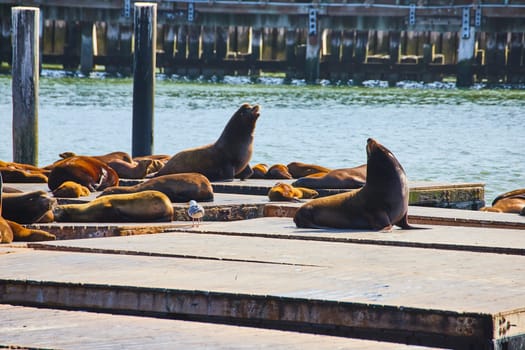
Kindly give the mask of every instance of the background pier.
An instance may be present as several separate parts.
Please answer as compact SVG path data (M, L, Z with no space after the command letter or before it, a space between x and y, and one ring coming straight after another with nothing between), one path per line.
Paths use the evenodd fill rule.
M475 82L498 83L525 83L524 34L525 0L482 1L478 2L431 0L419 2L384 0L342 2L230 1L198 2L186 1L158 1L157 39L156 43L157 67L160 72L196 77L200 76L249 75L256 77L263 73L280 73L291 79L346 81L350 79L357 83L370 79L386 80L392 85L401 80L432 82L457 77L459 85L467 86ZM133 1L41 1L30 3L40 8L42 24L42 64L53 64L68 70L79 70L86 75L94 69L102 69L109 73L129 75L132 69L133 51ZM0 0L0 61L2 69L9 70L11 61L11 6L19 5L20 1Z

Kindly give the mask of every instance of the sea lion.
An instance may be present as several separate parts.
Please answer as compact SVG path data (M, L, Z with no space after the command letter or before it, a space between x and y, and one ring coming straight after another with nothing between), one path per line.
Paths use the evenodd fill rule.
M517 189L502 194L496 197L493 201L491 207L484 207L480 208L481 211L492 212L513 213L517 213L521 215L525 215L525 189Z
M292 175L290 174L286 165L282 164L273 164L268 170L265 175L266 180L267 179L292 179Z
M144 191L140 192L127 194L117 194L109 195L97 198L88 203L74 204L65 204L56 206L53 212L57 222L149 222L172 221L174 212L170 199L164 193L157 191Z
M55 236L42 230L28 229L17 223L11 220L4 218L4 199L5 194L3 190L3 180L0 173L0 243L11 243L13 240L18 241L34 241L51 240L56 238ZM21 209L25 211L24 207L18 209ZM32 203L27 203L31 206Z
M292 176L292 177L296 179L314 174L323 173L328 173L331 169L318 165L299 162L292 162L287 165L288 170Z
M164 166L164 162L159 160L151 159L144 159L136 161L129 162L119 159L115 159L106 163L118 174L119 178L128 179L143 179L149 174L155 173Z
M367 157L367 176L366 183L362 188L348 192L315 199L302 205L297 211L294 217L294 221L297 227L304 228L317 228L324 227L354 229L389 230L395 225L405 229L412 228L408 223L407 219L409 191L405 171L392 152L370 137L366 145Z
M248 178L252 172L249 162L252 156L253 148L254 131L260 108L258 105L251 106L250 104L245 103L235 112L228 122L220 136L215 143L190 149L184 150L176 154L158 171L156 176L160 176L169 174L195 172L205 175L210 181L227 180L233 180L235 176L241 173L243 174L242 179Z
M8 221L3 218L3 200L4 196L3 191L3 179L1 173L0 174L0 243L10 243L12 242L14 237L13 232L8 222Z
M39 222L49 222L53 221L52 212L53 207L56 205L56 199L50 196L44 191L40 191L12 193L3 193L3 217L8 220L14 221L21 224L27 224Z
M267 164L259 163L252 167L252 173L250 177L250 178L255 179L264 179L266 174L268 170L268 168Z
M296 202L302 199L316 198L319 194L318 192L312 189L297 187L293 187L292 185L284 183L278 183L269 190L268 195L270 201L294 201Z
M154 190L159 191L167 195L171 202L188 202L189 200L206 201L212 201L214 197L213 187L208 179L204 175L197 173L181 173L179 174L170 174L152 178L133 186L119 186L109 187L102 191L99 197L111 194L129 193L133 193L150 190Z
M86 187L92 192L102 190L107 187L117 185L120 180L116 172L104 162L96 158L85 156L72 156L56 162L51 171L48 178L48 185L51 191L53 191L66 181L74 181Z
M11 183L44 183L48 182L48 178L46 174L42 172L12 168L10 167L0 167L0 172L4 178L5 181Z
M57 198L78 198L84 196L89 196L91 192L88 188L76 182L72 181L65 181L58 187L52 191L53 196Z
M367 169L367 165L364 164L356 167L336 169L332 170L327 173L315 173L298 179L292 183L293 186L310 188L315 189L354 189L362 187L366 183Z

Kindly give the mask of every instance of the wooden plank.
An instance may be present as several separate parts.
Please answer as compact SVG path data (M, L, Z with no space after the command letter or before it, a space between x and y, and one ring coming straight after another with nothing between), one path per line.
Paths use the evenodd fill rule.
M232 223L224 222L210 222L202 224L197 228L174 229L178 231L193 232L200 232L210 234L260 237L316 241L350 243L437 249L520 255L525 255L525 237L522 230L477 228L453 226L438 226L418 225L424 229L418 230L403 230L395 228L390 232L383 232L340 229L298 229L290 218L260 218Z
M312 242L304 242L296 247L290 246L287 252L311 264L313 256L324 261L323 265L309 266L137 256L36 251L0 255L0 264L10 267L0 272L0 303L86 309L113 313L121 312L261 326L380 340L401 341L433 346L471 346L475 348L488 347L492 340L503 338L502 325L492 323L502 315L512 320L507 335L514 329L521 330L525 321L524 297L525 281L522 269L525 257L519 256L449 251L433 252L427 249ZM254 241L241 237L247 248L253 246ZM277 251L274 257L278 259L282 251Z
M348 349L383 349L390 350L429 349L424 347L328 336L225 325L135 316L105 314L86 312L46 309L5 305L0 305L0 329L1 335L0 348L74 349L79 350L107 349L114 347L129 349L247 349L289 349L306 350L343 348Z

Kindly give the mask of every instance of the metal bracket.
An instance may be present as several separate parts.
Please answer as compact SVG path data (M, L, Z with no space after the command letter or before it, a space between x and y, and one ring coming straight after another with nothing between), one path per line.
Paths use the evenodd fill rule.
M481 5L478 5L475 9L475 27L481 27L481 22L482 10Z
M415 25L416 19L416 4L412 3L409 8L409 25Z
M470 7L464 7L462 11L462 26L461 30L463 39L469 39L470 37Z
M124 17L129 18L131 14L131 0L125 0L124 3Z
M317 34L317 10L314 8L310 8L309 11L309 17L308 22L309 20L308 29L308 34L309 36L313 36Z
M187 18L188 22L192 22L194 21L195 11L194 2L188 2L187 5Z

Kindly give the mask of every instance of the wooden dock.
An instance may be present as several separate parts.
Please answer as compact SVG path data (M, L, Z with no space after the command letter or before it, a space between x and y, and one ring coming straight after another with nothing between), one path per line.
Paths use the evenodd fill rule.
M34 243L17 243L0 247L0 310L0 345L50 349L107 348L108 344L122 344L126 347L164 348L175 344L194 349L206 347L236 349L283 348L413 349L421 347L464 349L521 349L525 343L525 216L466 210L409 206L409 221L421 229L384 232L325 229L296 229L291 216L299 203L269 202L265 195L216 193L215 201L204 204L208 211L233 212L243 205L257 207L258 216L239 220L215 220L210 216L198 227L191 227L187 219L160 224L128 223L48 224L32 225L57 233L58 241ZM180 211L187 205L174 204ZM26 189L39 186L23 184Z

